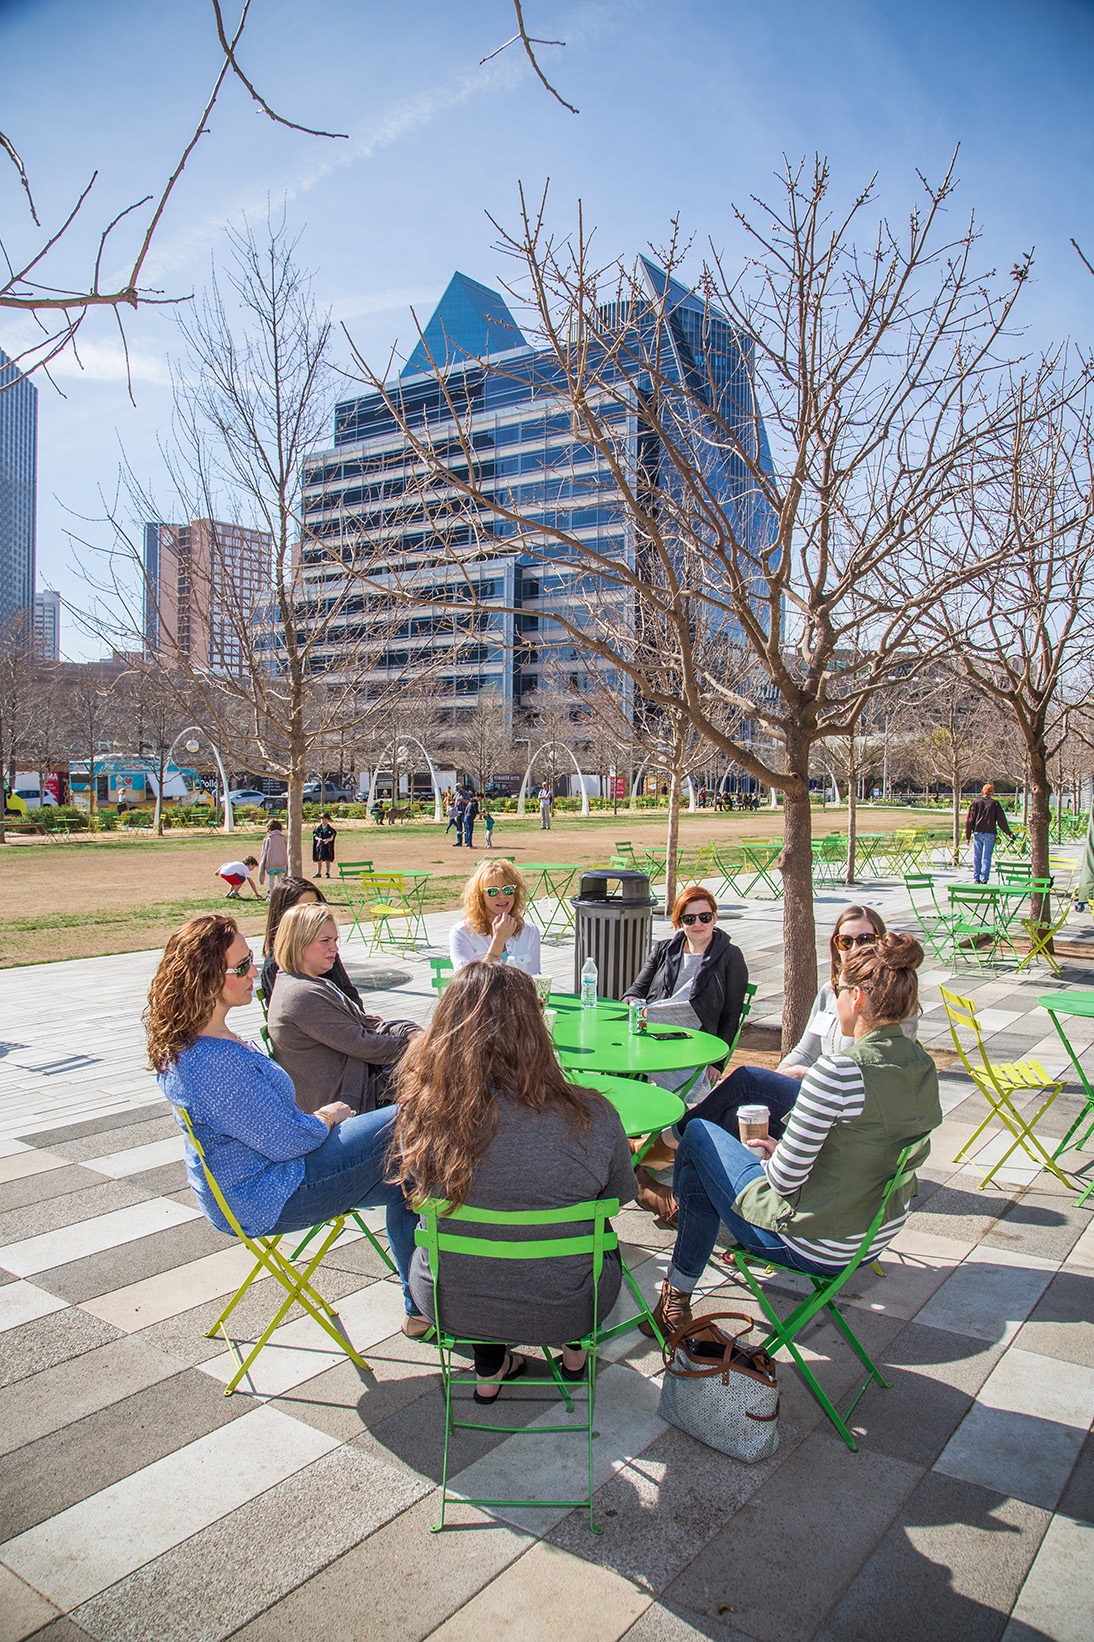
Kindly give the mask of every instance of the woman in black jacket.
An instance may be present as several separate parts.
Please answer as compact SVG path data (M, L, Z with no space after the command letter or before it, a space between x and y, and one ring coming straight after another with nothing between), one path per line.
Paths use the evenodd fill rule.
M711 1033L732 1045L740 1020L748 982L747 966L742 953L717 926L717 904L711 892L693 884L680 891L671 912L675 935L656 944L622 1001L645 1000L651 1024L665 1022ZM662 1187L644 1167L637 1170L639 1204L671 1221L676 1206L667 1187ZM686 1083L696 1069L651 1073L650 1080L673 1090ZM653 1147L648 1157L654 1167L668 1165L675 1142L666 1132L664 1144ZM688 1091L689 1105L705 1097L709 1086L705 1070Z

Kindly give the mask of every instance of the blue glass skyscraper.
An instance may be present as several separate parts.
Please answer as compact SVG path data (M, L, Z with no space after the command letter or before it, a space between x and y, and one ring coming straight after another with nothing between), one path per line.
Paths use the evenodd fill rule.
M623 482L634 495L652 486L669 496L675 482L665 450L650 426L647 335L656 312L667 316L657 345L663 379L684 385L684 443L703 447L703 475L739 540L755 549L773 540L774 518L750 468L769 466L766 440L753 395L751 344L724 318L646 259L640 259L634 299L601 314L616 341L610 378L602 371L588 391L598 427L610 429L610 450L590 438L575 411L555 355L530 346L501 295L457 272L396 382L336 406L333 448L312 453L304 467L302 563L309 604L344 598L322 665L342 672L354 641L372 624L387 623L387 637L370 670L378 685L393 670L433 669L433 687L459 705L487 692L516 707L542 684L547 663L558 661L568 687L582 689L583 648L550 614L587 608L602 594L572 561L588 552L603 561L636 563L635 509L624 501ZM471 460L479 501L471 501L435 469L442 463L455 480ZM734 434L721 440L699 424L705 409ZM576 541L570 561L549 534L555 527ZM355 597L347 588L364 566L368 589ZM607 577L605 595L627 602ZM520 515L519 525L503 516L502 508ZM429 446L429 460L413 443Z
M37 417L37 389L0 350L0 643L20 629L20 641L31 648L35 586Z

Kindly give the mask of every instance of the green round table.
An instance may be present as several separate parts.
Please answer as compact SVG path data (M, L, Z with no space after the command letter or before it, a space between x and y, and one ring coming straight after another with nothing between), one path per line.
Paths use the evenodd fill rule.
M618 1112L628 1138L638 1138L657 1133L677 1122L686 1110L685 1102L676 1094L640 1079L616 1077L606 1074L566 1068L571 1082L600 1092Z
M565 1005L553 995L548 1005L557 1009L553 1038L559 1060L566 1069L608 1073L617 1076L642 1077L654 1072L696 1067L696 1079L704 1067L724 1059L730 1051L726 1042L717 1036L700 1031L688 1031L685 1037L662 1039L655 1034L664 1027L637 1036L630 1033L625 1006L611 1002L587 1010ZM685 1095L688 1084L680 1093Z

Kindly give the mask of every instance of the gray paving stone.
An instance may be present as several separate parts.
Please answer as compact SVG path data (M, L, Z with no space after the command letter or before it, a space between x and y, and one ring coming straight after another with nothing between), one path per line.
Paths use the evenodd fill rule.
M61 1197L36 1203L0 1216L0 1245L16 1242L67 1227L112 1211L149 1201L151 1195L128 1180L104 1180L99 1177L84 1189L70 1192Z
M1070 1195L1062 1199L1042 1193L1026 1192L1000 1219L982 1240L986 1246L1002 1248L1057 1261L1065 1260L1074 1244L1094 1219L1094 1215L1075 1207Z
M88 1642L89 1633L78 1626L69 1617L61 1617L42 1629L34 1633L26 1642Z
M1010 1340L1031 1312L1052 1278L1053 1271L1020 1263L1027 1257L1015 1255L1013 1263L1004 1256L991 1261L977 1260L975 1250L935 1292L916 1318L928 1326L946 1328L993 1342Z
M145 1642L152 1635L160 1642L215 1642L230 1634L430 1492L429 1486L344 1446L323 1457L74 1610L76 1619L92 1635L113 1642ZM316 1634L330 1634L322 1624Z
M1053 1279L1016 1338L1015 1345L1025 1350L1094 1368L1094 1274L1074 1267L1059 1272Z
M75 1305L90 1300L228 1247L232 1241L202 1218L195 1219L82 1259L54 1267L35 1276L35 1284Z
M939 1186L928 1195L924 1193L916 1206L918 1230L954 1240L975 1243L992 1230L996 1222L1012 1204L1015 1197L1001 1193L997 1187L989 1186L981 1193L977 1188L976 1177L966 1171Z
M363 1431L381 1426L385 1421L424 1397L430 1399L421 1412L431 1424L440 1405L441 1379L435 1346L408 1340L401 1333L368 1348L367 1359L373 1372L365 1384L354 1364L346 1360L274 1399L274 1407L347 1443L362 1435Z
M1088 1436L1084 1444L1058 1506L1058 1513L1094 1524L1094 1436Z
M799 1446L760 1492L747 1502L664 1593L671 1601L710 1617L725 1617L727 1623L767 1642L802 1642L813 1635L923 1476L922 1469L867 1449L852 1455L838 1439L818 1430Z
M189 1190L187 1179L185 1161L177 1160L142 1172L125 1177L152 1196L173 1196L180 1192ZM191 1196L189 1200L193 1206L197 1206L196 1200Z
M0 1642L20 1642L40 1631L58 1615L58 1609L30 1586L0 1565Z
M121 1331L81 1311L67 1309L7 1331L2 1336L3 1348L0 1354L0 1387L8 1386L63 1361L74 1358L123 1336Z
M1049 1522L1050 1513L968 1483L931 1472L922 1481L816 1637L816 1642L877 1642L880 1637L906 1635L912 1622L918 1636L956 1642L997 1642Z
M195 1369L186 1369L21 1448L0 1459L0 1515L6 1540L242 1415L252 1406L246 1397L226 1398L220 1385Z
M120 1132L137 1125L147 1124L151 1116L162 1111L162 1099L158 1098L140 1107L57 1129L20 1134L19 1138L27 1144L51 1150L74 1161L80 1161L81 1157L73 1157L70 1149L71 1143L80 1141L85 1138L119 1131L118 1144L114 1149L99 1145L96 1149L83 1152L82 1157L105 1156L109 1150L122 1150L125 1146L143 1143L139 1141L123 1140Z
M895 1337L879 1360L880 1369L893 1388L888 1391L870 1391L854 1412L853 1429L862 1445L918 1465L929 1466L935 1461L1003 1352L1002 1345L911 1322Z
M152 1348L140 1335L126 1336L40 1372L0 1390L0 1453L10 1452L73 1423L94 1412L180 1371L186 1365Z
M456 1507L449 1518L454 1526L435 1536L428 1531L439 1515L437 1496L431 1495L398 1516L235 1634L235 1642L345 1642L420 1642L532 1545L531 1537L468 1507Z
M620 1642L696 1642L700 1639L711 1639L715 1642L754 1642L741 1632L722 1622L721 1618L708 1618L673 1604L655 1601L624 1635ZM733 1615L730 1604L723 1604L727 1620Z
M104 1177L77 1165L48 1170L5 1183L0 1187L0 1212L5 1213L102 1184Z

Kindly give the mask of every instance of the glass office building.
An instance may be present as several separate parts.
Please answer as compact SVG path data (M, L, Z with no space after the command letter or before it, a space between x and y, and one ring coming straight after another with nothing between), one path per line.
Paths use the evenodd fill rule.
M708 397L757 461L768 463L763 427L754 408L749 347L729 323L644 258L639 269L646 296L605 314L605 324L635 330L635 381L621 367L590 390L589 401L611 436L611 458L582 436L554 357L528 344L501 295L457 272L396 382L336 407L333 447L312 452L304 466L302 568L308 606L319 609L334 596L344 601L320 664L337 674L363 629L387 624L368 676L379 684L392 669L432 669L432 687L458 707L490 691L511 707L526 704L550 665L551 679L579 692L587 681L582 646L549 615L563 608L579 626L594 603L624 598L607 577L600 585L577 571L547 534L537 543L537 526L562 528L586 548L615 563L642 551L611 462L634 484L674 484L667 461L642 416L641 335L656 304L668 314L663 374ZM774 538L774 516L730 442L712 446L709 427L703 431L704 472L742 540L757 546ZM472 505L414 450L419 437L453 474L467 477L468 444L486 505ZM354 594L347 583L367 565L367 590ZM519 526L489 507L492 499L520 515Z
M34 610L36 554L37 389L0 350L0 643L19 626L23 629L21 641L31 648Z

